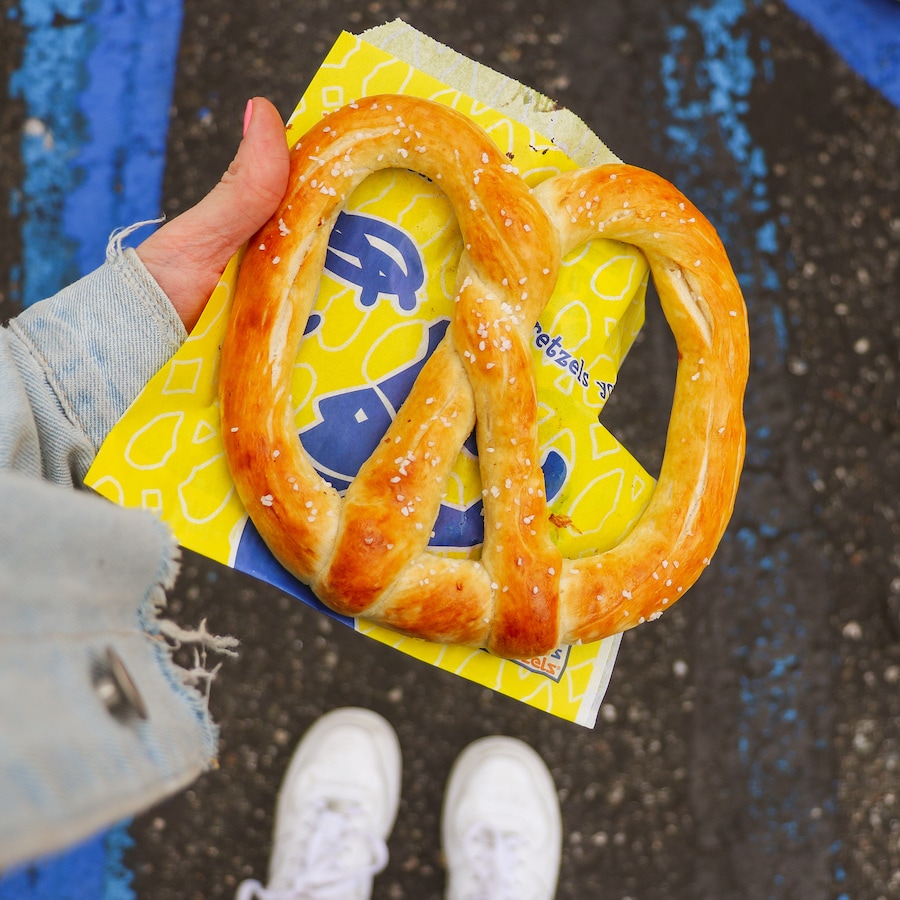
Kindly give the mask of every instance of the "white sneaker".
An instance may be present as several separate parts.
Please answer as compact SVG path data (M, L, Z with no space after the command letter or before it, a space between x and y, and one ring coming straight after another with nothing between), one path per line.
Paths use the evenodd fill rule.
M453 766L446 790L442 820L442 838L447 868L447 900L548 900L555 895L560 863L562 836L561 812L553 778L540 756L527 744L511 737L487 737L474 742L463 751Z
M240 885L235 900L364 900L371 896L373 877L387 865L388 853L386 841L396 818L400 793L401 757L398 739L392 727L379 715L367 709L347 708L332 711L315 722L301 740L282 783L278 799L268 886L249 880Z

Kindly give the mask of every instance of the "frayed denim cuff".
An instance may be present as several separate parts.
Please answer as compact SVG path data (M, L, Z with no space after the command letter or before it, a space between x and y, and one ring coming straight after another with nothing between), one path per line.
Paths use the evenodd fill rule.
M173 662L172 647L185 645L231 653L235 640L210 636L204 627L190 633L164 618L165 590L176 578L178 549L167 527L149 512L121 508L98 497L11 472L0 473L0 659L0 707L5 725L0 731L0 868L63 847L121 819L138 813L185 785L214 763L218 736L206 705L212 673L199 666L187 670Z

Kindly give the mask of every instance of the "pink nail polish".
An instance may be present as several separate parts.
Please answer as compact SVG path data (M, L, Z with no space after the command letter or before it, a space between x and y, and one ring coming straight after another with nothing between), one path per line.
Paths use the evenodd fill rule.
M251 121L253 108L253 101L251 98L247 103L245 110L243 122L243 135L246 135Z

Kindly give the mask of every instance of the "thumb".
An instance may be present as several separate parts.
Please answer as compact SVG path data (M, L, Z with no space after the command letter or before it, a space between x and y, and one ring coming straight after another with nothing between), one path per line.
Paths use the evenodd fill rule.
M136 248L138 255L172 303L189 332L194 326L228 262L234 254L274 213L286 190L289 166L289 155L283 122L276 108L264 98L255 98L248 104L245 122L245 134L232 163L215 188L195 206L164 225Z

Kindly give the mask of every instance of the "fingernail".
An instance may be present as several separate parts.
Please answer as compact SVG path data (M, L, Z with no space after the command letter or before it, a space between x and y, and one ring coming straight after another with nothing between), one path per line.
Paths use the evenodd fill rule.
M248 130L252 116L253 106L253 101L251 98L247 103L245 110L243 122L243 135L245 136Z

